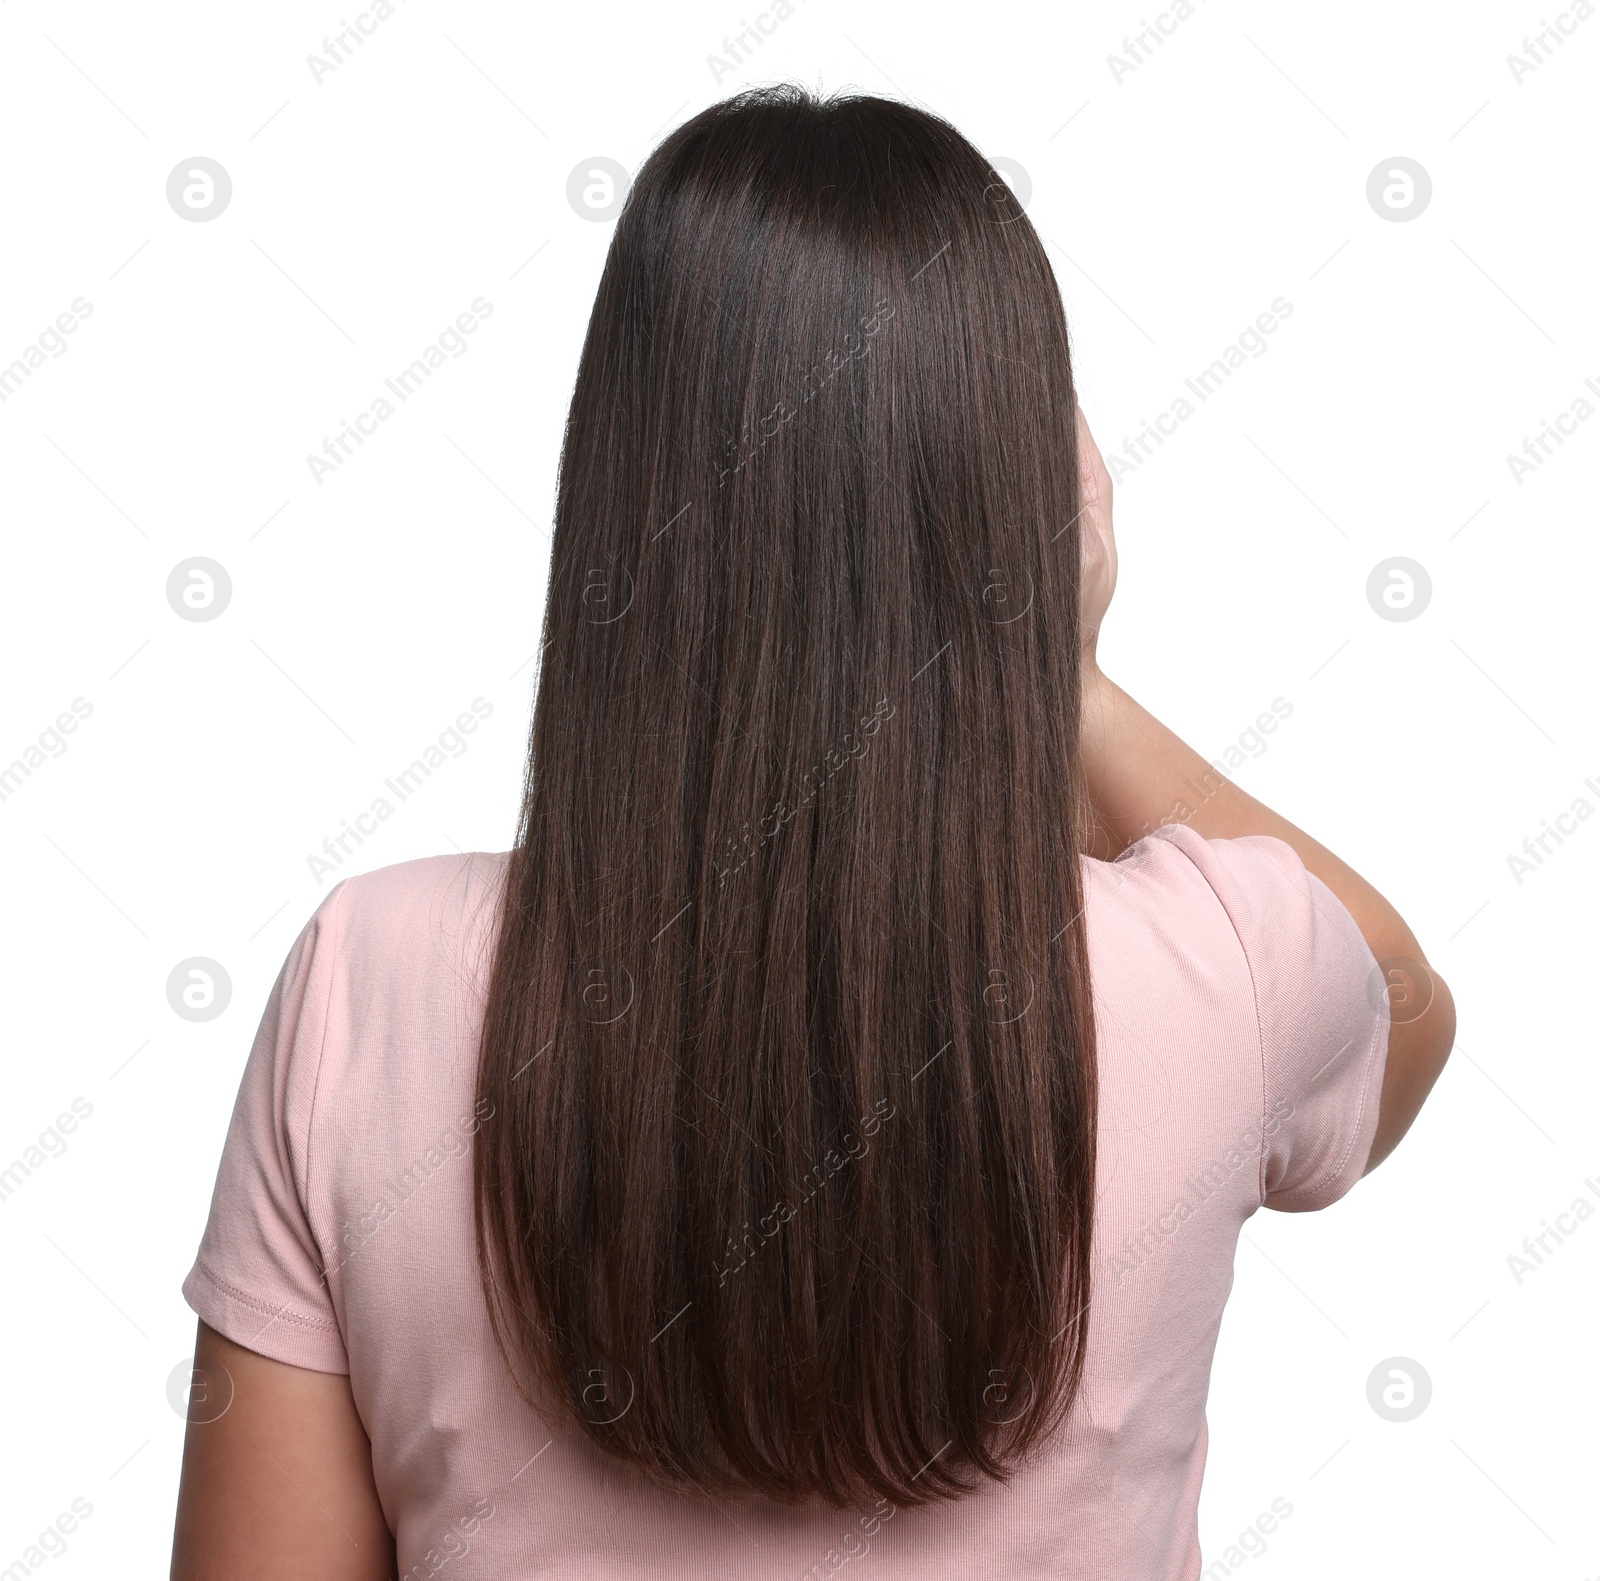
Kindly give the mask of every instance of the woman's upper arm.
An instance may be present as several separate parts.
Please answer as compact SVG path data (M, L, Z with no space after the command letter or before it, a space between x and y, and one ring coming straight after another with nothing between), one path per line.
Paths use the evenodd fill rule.
M300 1581L386 1581L395 1574L395 1549L375 1488L369 1443L345 1375L299 1368L261 1356L228 1340L201 1321L194 1366L206 1386L192 1395L184 1452L171 1571L174 1581L215 1581L219 1576L295 1576Z

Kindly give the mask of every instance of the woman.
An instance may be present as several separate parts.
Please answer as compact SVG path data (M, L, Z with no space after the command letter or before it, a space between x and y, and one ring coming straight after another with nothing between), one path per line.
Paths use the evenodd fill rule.
M514 850L411 862L340 883L290 951L247 1066L188 1298L201 1317L173 1574L744 1577L895 1576L1195 1577L1208 1374L1240 1225L1257 1207L1322 1208L1397 1145L1448 1057L1454 1008L1404 922L1374 888L1308 836L1230 784L1098 670L1095 640L1115 582L1110 481L1076 406L1060 296L1036 233L979 154L945 122L895 102L773 89L738 96L674 131L641 170L616 231L583 352L566 435L525 799Z

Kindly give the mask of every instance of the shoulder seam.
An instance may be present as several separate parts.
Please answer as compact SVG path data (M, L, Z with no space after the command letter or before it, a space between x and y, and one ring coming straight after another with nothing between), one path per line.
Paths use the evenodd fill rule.
M328 990L324 1004L322 1025L318 1042L316 1062L306 1120L305 1145L305 1195L301 1208L323 1264L321 1275L331 1301L333 1292L328 1276L328 1260L317 1233L311 1210L313 1175L316 1158L313 1147L318 1101L331 1013L334 977L339 961L339 915L350 879L340 881L325 903L329 927Z
M1257 1031L1261 1102L1261 1134L1265 1139L1268 1118L1266 1041L1258 984L1253 962L1236 919L1226 899L1221 895L1181 840L1173 839L1168 842L1183 852L1227 918L1240 950L1251 986L1252 1003ZM1268 1149L1262 1145L1258 1168L1258 1203L1264 1204L1266 1195L1265 1181ZM1205 840L1208 847L1214 843L1186 825L1181 825L1186 833L1197 839Z

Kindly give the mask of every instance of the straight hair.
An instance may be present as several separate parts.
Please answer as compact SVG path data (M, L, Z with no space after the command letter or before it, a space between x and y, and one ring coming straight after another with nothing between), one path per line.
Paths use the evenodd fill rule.
M848 1507L950 1500L1013 1471L1063 1420L1079 1387L1087 1341L1096 1118L1095 1050L1080 866L1089 828L1079 762L1080 659L1077 443L1067 329L1053 270L1014 194L951 124L910 105L858 94L825 98L789 86L742 92L670 133L638 172L616 226L581 355L562 451L540 669L517 837L510 855L481 1039L478 1093L497 1116L475 1138L476 1243L490 1321L512 1380L528 1404L664 1487Z

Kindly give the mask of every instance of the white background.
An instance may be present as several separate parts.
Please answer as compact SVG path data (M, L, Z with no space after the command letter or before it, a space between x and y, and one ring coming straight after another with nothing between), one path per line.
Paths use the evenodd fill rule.
M0 365L83 296L93 312L0 406L4 528L2 766L81 697L93 712L1 805L6 1025L0 1166L19 1156L75 1097L93 1114L0 1205L6 1407L0 1482L0 1568L78 1496L94 1506L49 1575L164 1576L182 1432L167 1380L191 1353L194 1320L180 1298L254 1021L286 949L323 893L306 860L477 697L489 721L340 871L512 839L564 405L610 228L573 211L568 174L600 155L633 170L666 129L733 89L776 77L904 95L950 117L989 155L1021 165L1065 294L1085 403L1108 455L1280 296L1294 309L1267 344L1117 491L1123 580L1103 645L1105 668L1210 757L1281 696L1293 714L1237 777L1371 876L1399 905L1459 999L1459 1050L1400 1154L1326 1215L1251 1220L1214 1374L1202 1531L1208 1564L1277 1497L1293 1506L1248 1577L1588 1577L1600 1572L1595 1399L1600 1222L1589 1220L1518 1284L1506 1258L1600 1177L1591 986L1600 819L1582 825L1518 884L1506 859L1600 777L1593 704L1597 420L1519 482L1505 458L1598 379L1593 141L1600 17L1517 82L1506 59L1551 12L1521 4L1288 6L1208 0L1119 82L1107 62L1153 9L800 0L752 58L716 80L707 59L765 0L577 8L408 0L319 85L306 60L351 12L331 5L74 7L10 0L2 9ZM305 460L480 295L493 316L336 474L316 483ZM172 568L201 555L228 569L233 599L215 621L180 620L164 592ZM1428 569L1433 601L1414 621L1381 620L1364 594L1371 569L1397 555ZM193 224L167 204L168 173L196 155L220 162L233 180L227 211ZM1367 1403L1368 1374L1396 1355L1426 1369L1434 1395L1415 1421L1386 1422ZM206 1024L168 1008L167 975L194 955L225 965L233 1001ZM1396 155L1420 162L1433 181L1427 210L1395 223L1368 204L1368 172Z

